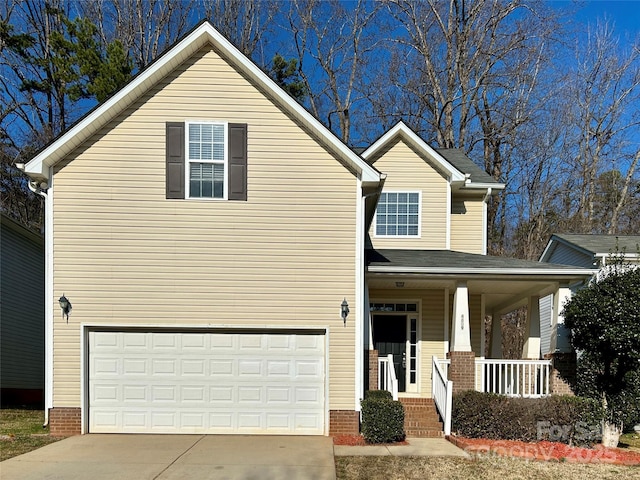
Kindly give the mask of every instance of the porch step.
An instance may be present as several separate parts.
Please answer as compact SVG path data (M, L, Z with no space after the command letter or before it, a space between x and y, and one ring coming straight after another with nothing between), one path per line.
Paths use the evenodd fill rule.
M433 399L423 398L399 398L404 407L405 413L405 420L404 425L406 437L423 438L443 437L443 426L434 403Z

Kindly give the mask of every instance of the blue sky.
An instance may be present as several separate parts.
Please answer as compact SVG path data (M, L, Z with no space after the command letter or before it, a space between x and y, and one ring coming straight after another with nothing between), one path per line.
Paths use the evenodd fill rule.
M595 22L596 18L601 18L605 15L615 22L616 30L624 39L624 33L628 33L633 38L640 34L640 0L590 0L581 3L575 17L576 21L585 24ZM567 0L555 1L550 3L566 6L573 2Z

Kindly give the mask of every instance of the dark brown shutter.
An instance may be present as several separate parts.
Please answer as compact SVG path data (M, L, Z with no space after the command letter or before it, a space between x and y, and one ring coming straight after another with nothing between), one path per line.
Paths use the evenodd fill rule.
M228 153L229 177L228 200L247 200L247 124L229 124L228 129L229 152Z
M185 199L185 124L178 122L166 122L166 199Z

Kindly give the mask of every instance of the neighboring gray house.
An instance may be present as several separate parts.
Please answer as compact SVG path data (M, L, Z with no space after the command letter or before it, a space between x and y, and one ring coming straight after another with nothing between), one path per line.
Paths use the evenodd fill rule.
M45 310L44 297L45 290L44 280L45 254L43 236L26 228L3 214L0 215L0 392L2 406L43 406L44 375L44 326Z
M603 268L609 264L611 254L622 253L628 262L640 264L640 260L638 247L640 243L640 235L623 236L619 235L561 234L553 234L540 258L540 262L578 266L588 268ZM571 351L568 332L564 327L561 313L564 301L571 296L571 292L579 288L580 284L560 286L557 295L549 295L540 299L540 306L541 352L542 356L554 353L567 353Z

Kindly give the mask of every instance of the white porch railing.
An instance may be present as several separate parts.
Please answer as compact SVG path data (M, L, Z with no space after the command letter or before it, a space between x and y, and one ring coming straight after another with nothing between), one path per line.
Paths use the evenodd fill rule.
M448 372L450 363L450 359L442 359L436 358L436 360L440 368L444 375L444 379L448 379Z
M549 380L550 380L551 360L516 360L494 359L475 359L476 370L476 391L487 392L510 396L517 396L534 398L550 395Z
M386 390L392 393L393 400L398 400L398 383L393 362L393 355L391 353L385 357L378 357L378 389L382 390Z
M444 435L451 435L452 399L453 382L449 380L441 367L441 362L437 357L433 356L432 359L432 393L436 405L444 424Z

